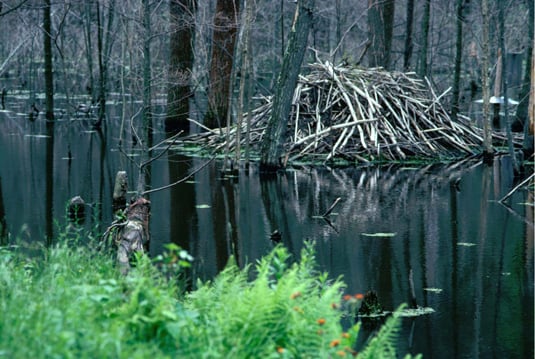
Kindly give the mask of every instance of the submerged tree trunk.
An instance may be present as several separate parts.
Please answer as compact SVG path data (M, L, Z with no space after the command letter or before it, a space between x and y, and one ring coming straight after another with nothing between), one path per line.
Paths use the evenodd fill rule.
M273 100L272 112L269 121L263 140L261 148L261 158L260 167L262 171L273 171L285 167L286 164L282 157L283 153L283 146L286 140L287 134L287 122L291 108L293 95L296 85L301 65L304 58L310 28L313 20L314 0L299 0L296 11L293 24L290 32L288 44L284 56L281 70L278 77Z
M48 121L54 121L54 96L53 73L52 50L51 21L51 0L45 0L45 4L43 10L43 27L44 35L43 39L44 41L44 65L45 87L45 116Z
M452 119L456 120L459 110L460 77L461 71L462 58L463 46L463 24L464 20L463 15L463 0L456 0L456 49L454 70L454 74L452 96L452 104L451 113Z
M231 85L231 77L238 24L239 4L239 0L217 0L216 13L214 19L214 24L211 61L210 70L210 82L208 92L208 105L209 107L204 120L204 124L208 127L213 128L221 127L225 122L227 115Z
M189 123L188 119L189 111L189 100L192 95L190 87L192 67L194 58L193 45L195 30L195 16L197 5L197 0L170 0L170 36L169 85L167 97L167 112L165 122L165 129L167 133L172 134L183 131L187 134L189 131Z

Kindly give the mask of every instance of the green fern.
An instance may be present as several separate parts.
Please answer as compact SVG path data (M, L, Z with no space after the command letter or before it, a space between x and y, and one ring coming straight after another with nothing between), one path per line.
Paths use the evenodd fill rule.
M397 342L401 324L401 318L399 314L407 305L403 304L397 309L381 328L377 334L371 340L363 351L359 353L358 358L361 359L397 359L396 350L396 344ZM403 358L408 359L412 358L409 354ZM421 358L421 354L414 357L417 359Z

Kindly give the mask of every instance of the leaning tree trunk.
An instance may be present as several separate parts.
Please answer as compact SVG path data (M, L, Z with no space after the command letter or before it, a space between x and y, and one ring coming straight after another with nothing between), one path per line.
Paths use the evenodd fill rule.
M45 116L48 121L54 121L54 101L53 94L54 90L53 85L53 66L52 59L51 26L51 0L45 0L43 23L44 39L44 65L45 87Z
M296 85L300 69L304 56L307 44L308 36L313 19L314 4L314 0L299 0L294 18L294 22L290 31L289 39L283 60L282 67L277 80L271 114L261 147L261 154L260 169L263 171L273 171L285 167L286 164L282 157L283 153L283 146L286 141L287 135L287 120L289 116L291 108L293 95Z

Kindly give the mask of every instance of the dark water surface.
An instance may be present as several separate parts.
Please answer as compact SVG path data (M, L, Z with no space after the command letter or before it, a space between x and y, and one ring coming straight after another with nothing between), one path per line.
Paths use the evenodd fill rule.
M475 162L413 168L398 166L343 169L309 168L288 171L271 180L260 180L256 170L231 178L222 178L219 171L221 164L214 162L185 183L152 194L151 253L159 253L167 242L175 242L195 256L194 277L211 278L224 267L230 255L234 255L240 265L253 262L274 247L268 236L274 229L282 233L282 242L294 253L298 254L305 240L315 240L319 264L334 277L342 275L350 293L363 293L371 289L376 291L384 307L390 310L411 299L411 275L417 304L435 309L436 313L404 321L399 345L400 352L423 353L425 358L533 358L533 301L533 194L521 190L512 196L509 208L496 202L513 187L513 179L508 173L508 159L502 156L491 168ZM33 122L17 112L0 112L0 181L6 224L12 240L43 241L58 235L65 221L65 207L68 199L79 194L88 204L85 227L101 231L112 220L111 199L115 174L119 169L128 171L131 189L138 178L134 161L139 161L139 150L132 144L130 130L125 130L125 151L132 155L130 161L118 149L120 118L111 116L103 135L91 130L92 121L83 118L59 120L51 130L41 118ZM178 155L162 156L152 164L151 186L155 188L177 180L206 161ZM322 214L338 196L342 198L329 222L315 216ZM366 236L375 233L396 233L390 237ZM160 119L155 118L156 128L162 128Z

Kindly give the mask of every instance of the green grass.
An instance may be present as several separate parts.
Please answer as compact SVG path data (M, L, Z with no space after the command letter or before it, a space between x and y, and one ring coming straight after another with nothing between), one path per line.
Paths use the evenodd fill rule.
M316 358L351 357L359 326L344 332L339 321L344 314L341 302L342 280L327 280L327 275L316 270L313 250L309 247L302 252L299 262L292 259L285 248L277 247L256 265L241 270L232 262L211 282L197 284L198 289L182 294L176 280L167 280L177 274L177 258L180 267L186 266L189 256L171 246L171 253L160 257L159 267L145 257L137 258L137 262L126 278L120 275L111 257L74 244L60 244L43 250L43 256L30 258L22 251L0 248L0 358L254 358ZM393 341L399 324L396 318L373 345L371 353L386 353L385 358L395 358Z

